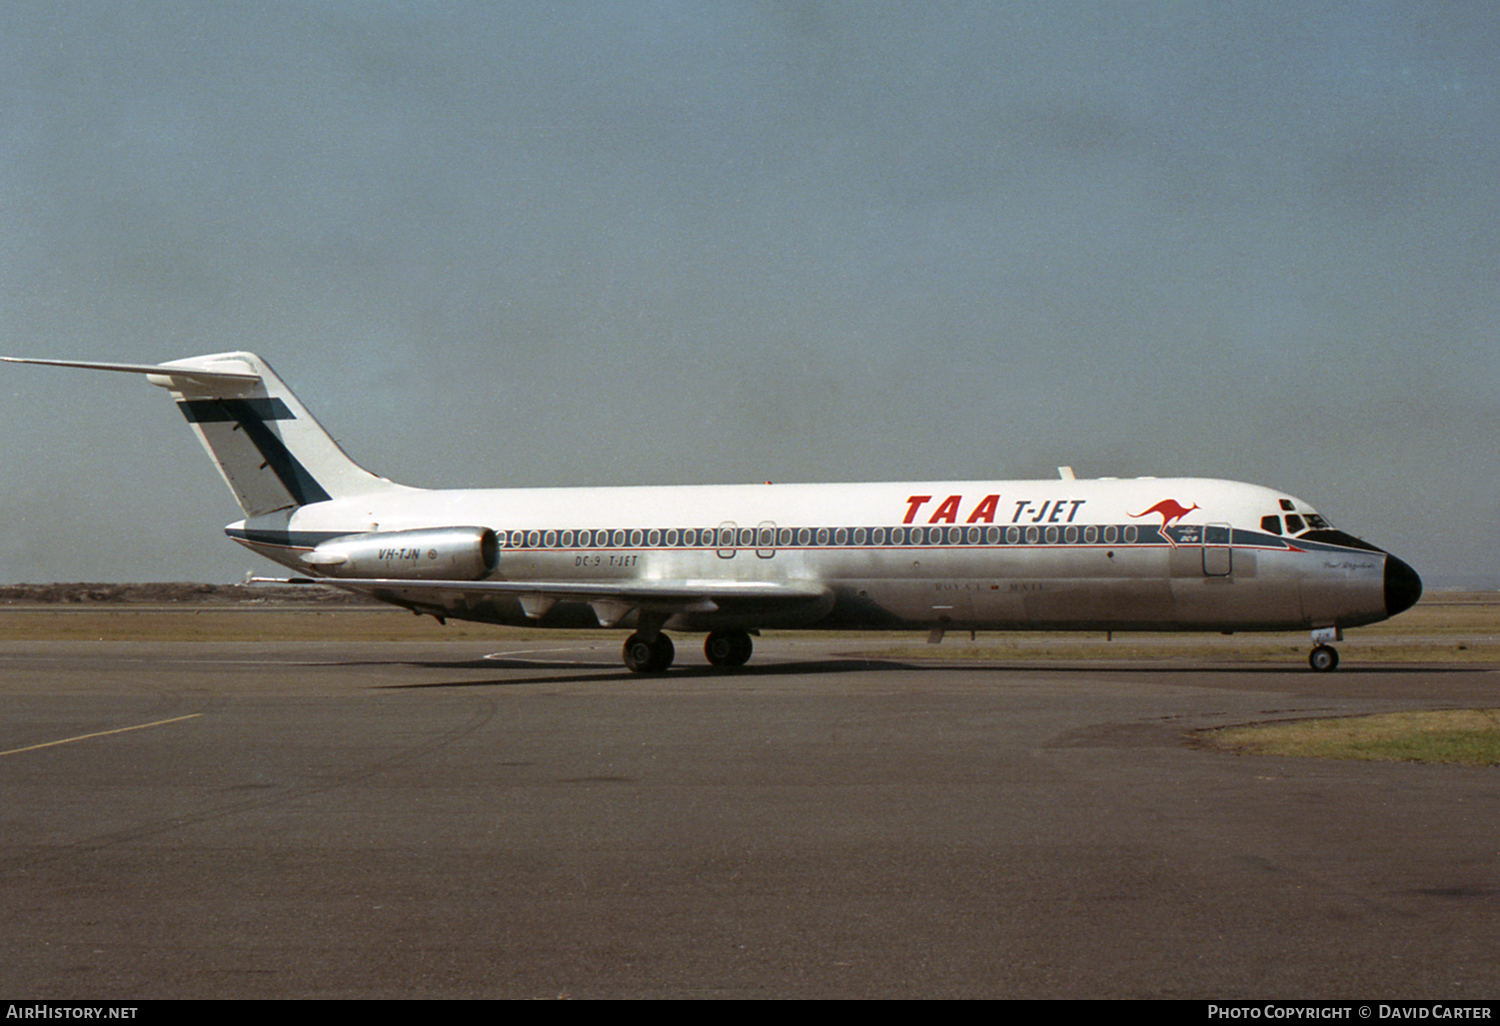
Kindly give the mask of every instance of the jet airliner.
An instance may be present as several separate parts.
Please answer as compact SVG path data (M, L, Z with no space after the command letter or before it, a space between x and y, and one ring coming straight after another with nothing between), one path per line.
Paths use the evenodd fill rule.
M705 658L717 667L743 665L761 629L919 629L938 641L946 630L1309 631L1313 670L1334 670L1342 630L1383 620L1414 606L1423 591L1419 575L1402 560L1333 526L1304 501L1267 487L1216 479L1078 479L1064 467L1057 480L460 490L428 490L396 484L355 465L261 357L231 351L154 365L9 358L13 362L136 373L168 391L242 507L244 518L224 528L231 540L295 572L294 581L332 585L434 617L513 625L628 629L622 659L633 672L664 672L675 658L669 631L705 634Z

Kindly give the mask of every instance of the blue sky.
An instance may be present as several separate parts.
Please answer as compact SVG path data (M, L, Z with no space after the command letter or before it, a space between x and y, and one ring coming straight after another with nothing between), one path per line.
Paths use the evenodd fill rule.
M1430 583L1500 585L1500 559L1479 545L1497 523L1500 289L1500 9L1489 3L303 3L75 2L0 5L0 350L12 355L149 362L243 347L265 355L358 461L393 479L430 487L1049 477L1064 463L1086 476L1221 476L1282 488L1413 564ZM232 579L267 568L220 534L239 511L161 390L122 376L12 366L0 371L5 436L0 581Z

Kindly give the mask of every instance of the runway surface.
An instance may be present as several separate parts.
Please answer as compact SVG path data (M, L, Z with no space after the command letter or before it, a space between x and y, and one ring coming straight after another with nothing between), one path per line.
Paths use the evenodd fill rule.
M0 993L13 998L301 997L1291 997L1494 998L1500 987L1500 770L1234 756L1195 746L1194 732L1222 724L1379 711L1496 705L1500 674L1484 666L1353 666L1321 676L1294 662L1245 666L869 660L847 638L763 640L745 671L712 673L683 641L679 666L663 678L634 677L619 667L617 643L557 638L500 653L495 643L295 643L7 642L0 645Z

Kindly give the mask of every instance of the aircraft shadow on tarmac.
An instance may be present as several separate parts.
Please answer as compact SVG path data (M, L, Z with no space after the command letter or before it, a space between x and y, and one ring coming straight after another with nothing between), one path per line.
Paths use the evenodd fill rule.
M469 659L453 662L419 662L412 665L445 670L552 670L541 676L484 680L433 682L382 686L391 689L450 687L505 686L532 684L630 682L647 685L654 681L697 679L708 681L752 678L901 670L921 670L922 666L886 660L844 659L774 663L728 669L710 666L682 666L663 673L645 675L592 662L561 660L530 660L519 657L508 657L501 659Z
M379 686L385 689L403 689L518 686L532 684L627 682L648 685L654 681L683 680L725 681L737 679L899 671L941 674L978 671L1005 672L1081 672L1162 676L1213 673L1245 675L1281 675L1316 676L1299 664L1181 664L1161 665L1137 663L961 660L916 662L869 658L833 658L815 661L773 662L727 669L713 666L679 666L663 673L643 675L592 661L555 659L541 660L509 655L499 659L490 658L413 662L408 664L438 670L520 670L543 671L541 675L500 679L439 681ZM1419 664L1379 664L1367 666L1346 666L1339 669L1337 678L1388 674L1488 672L1490 667L1470 665Z

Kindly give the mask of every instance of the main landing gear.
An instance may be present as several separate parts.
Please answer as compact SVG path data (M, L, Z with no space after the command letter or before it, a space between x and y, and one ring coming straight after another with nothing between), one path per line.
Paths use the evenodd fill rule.
M622 654L626 668L637 673L661 673L672 664L675 653L674 645L668 636L658 632L654 639L642 631L629 636L624 644ZM726 629L712 632L708 635L704 646L705 656L711 665L725 667L737 667L745 664L752 655L753 643L749 632L741 629Z
M712 665L736 667L743 665L749 660L753 651L753 643L749 633L741 628L712 631L707 637L704 647L706 657Z
M634 633L628 637L623 646L623 657L626 667L634 673L656 673L665 671L672 663L675 653L674 645L667 635L658 633L654 639L648 639L646 635L641 633Z
M1339 656L1337 651L1329 642L1342 640L1342 630L1336 627L1316 630L1312 632L1312 639L1315 645L1309 655L1309 665L1314 672L1330 672L1336 669L1339 663Z

